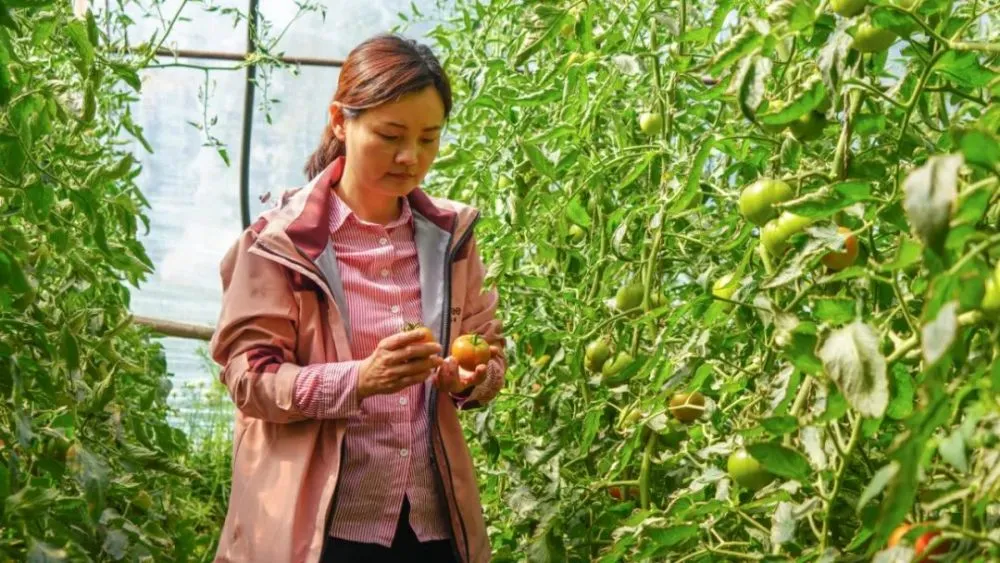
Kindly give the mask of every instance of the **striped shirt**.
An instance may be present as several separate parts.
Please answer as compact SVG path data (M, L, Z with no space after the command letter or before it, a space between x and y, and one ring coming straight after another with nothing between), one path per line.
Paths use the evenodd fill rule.
M361 220L339 197L333 197L331 207L330 228L347 304L353 361L306 366L296 380L295 401L299 409L312 418L347 418L346 451L330 532L335 538L391 546L405 495L412 505L408 521L420 542L450 538L451 532L436 491L430 459L429 426L423 385L413 385L394 394L369 396L359 403L356 390L360 360L369 356L381 340L403 329L405 323L422 319L419 270L411 210L403 197L401 217L385 226Z

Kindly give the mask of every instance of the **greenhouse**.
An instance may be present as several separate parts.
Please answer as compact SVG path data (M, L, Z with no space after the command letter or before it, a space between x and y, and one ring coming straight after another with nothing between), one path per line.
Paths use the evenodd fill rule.
M0 561L431 562L1000 562L1000 0L623 0L376 0L0 0Z

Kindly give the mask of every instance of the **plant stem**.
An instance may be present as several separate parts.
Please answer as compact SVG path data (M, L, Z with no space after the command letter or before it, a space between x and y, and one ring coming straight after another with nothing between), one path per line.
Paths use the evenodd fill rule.
M833 513L833 503L837 498L845 476L850 457L857 445L862 424L860 419L855 422L850 439L843 457L834 482L834 486L827 503L820 540L819 553L825 552L826 548L830 525Z
M658 437L656 432L650 431L645 447L641 464L639 481L640 497L640 504L643 509L649 509L649 478L651 459Z

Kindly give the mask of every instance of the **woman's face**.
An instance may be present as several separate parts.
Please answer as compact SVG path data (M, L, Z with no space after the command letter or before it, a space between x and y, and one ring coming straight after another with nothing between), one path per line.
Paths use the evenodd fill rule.
M404 196L420 185L438 152L440 135L444 122L444 104L436 89L430 86L422 90L409 94L396 101L362 111L357 118L346 119L336 101L330 108L334 133L346 146L347 167L351 170L351 174L363 189L377 191L386 196Z

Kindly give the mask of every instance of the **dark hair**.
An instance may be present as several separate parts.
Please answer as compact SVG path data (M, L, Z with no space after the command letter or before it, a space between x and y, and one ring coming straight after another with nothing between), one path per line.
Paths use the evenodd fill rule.
M337 89L332 99L342 104L346 118L355 118L364 110L395 100L405 95L433 85L443 100L446 119L452 108L451 86L447 76L430 48L414 40L391 34L381 34L366 40L355 47L349 54L340 71ZM338 157L345 154L345 147L334 135L331 127L325 127L320 145L307 161L304 171L308 179L313 179Z

